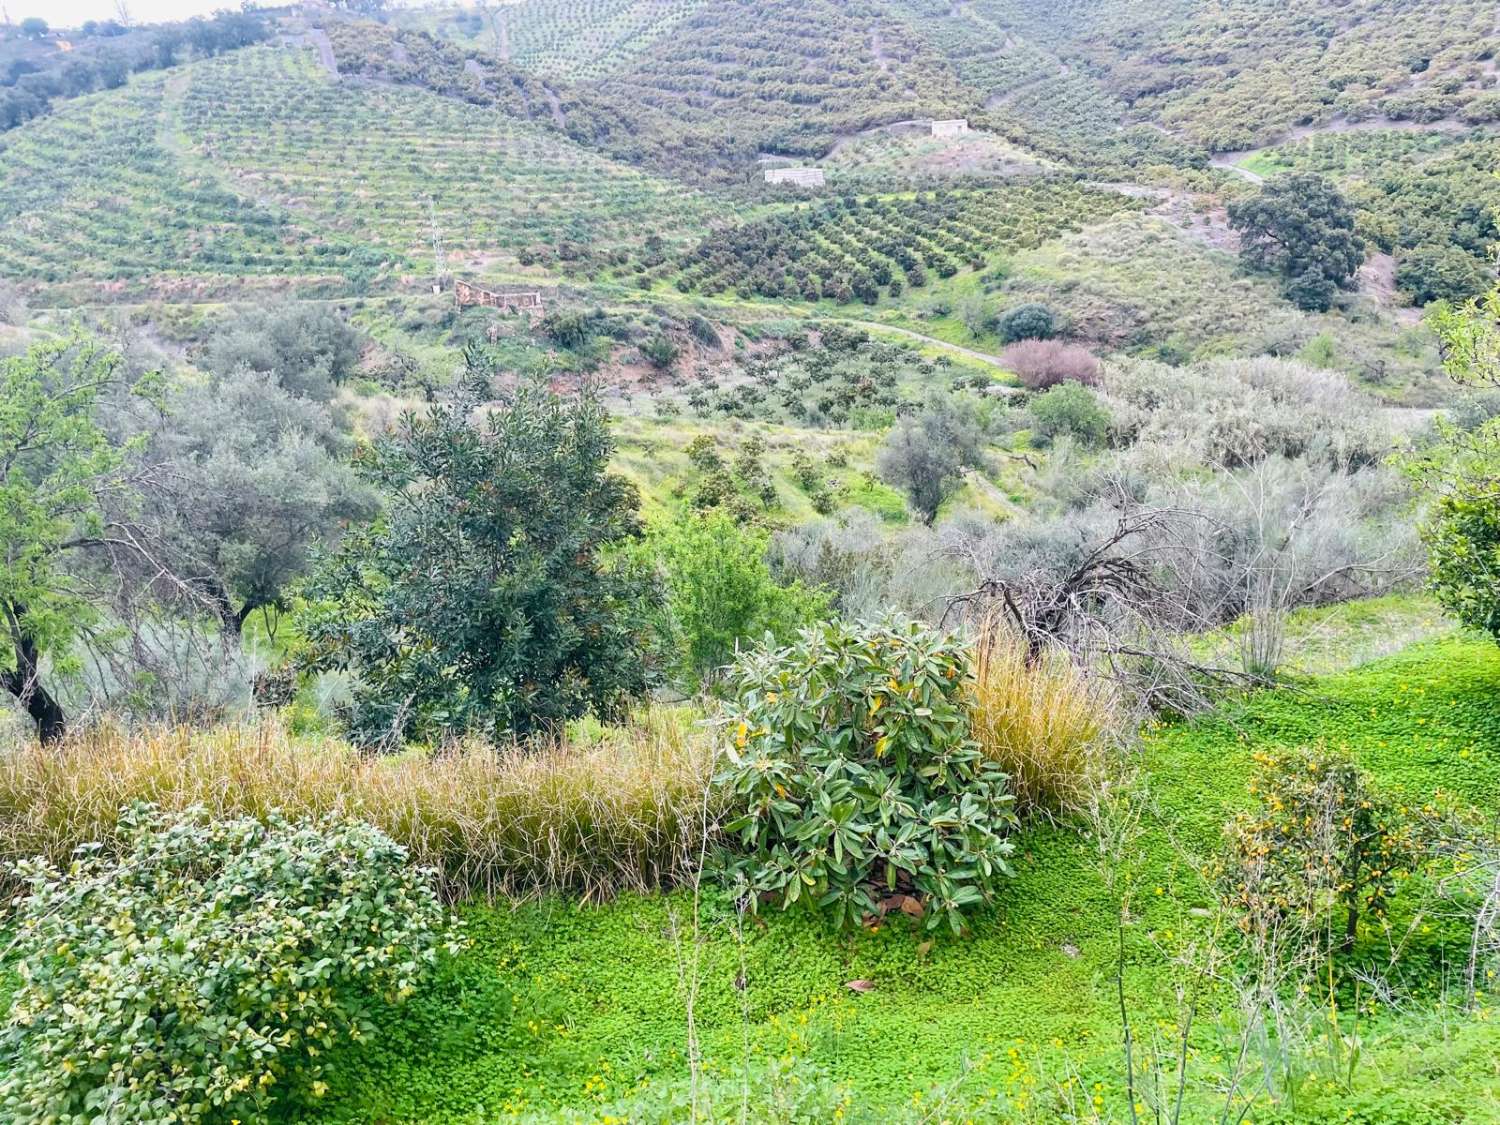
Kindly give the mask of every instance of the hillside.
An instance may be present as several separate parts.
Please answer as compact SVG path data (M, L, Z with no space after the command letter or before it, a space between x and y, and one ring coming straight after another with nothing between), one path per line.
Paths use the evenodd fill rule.
M32 0L0 9L0 1121L7 1125L904 1125L1500 1125L1494 985L1500 960L1500 26L1480 0L342 0L160 22L155 0L67 29Z

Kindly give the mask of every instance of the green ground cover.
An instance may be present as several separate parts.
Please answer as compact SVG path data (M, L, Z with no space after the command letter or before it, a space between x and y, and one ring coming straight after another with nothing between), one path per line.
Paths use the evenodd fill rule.
M730 902L706 890L695 944L693 900L687 891L587 908L550 900L514 908L468 907L474 949L359 1052L336 1060L332 1091L316 1112L323 1121L649 1120L689 1090L689 994L706 1087L718 1081L736 1092L747 1064L757 1105L802 1102L810 1120L1047 1120L1072 1111L1071 1120L1127 1121L1115 980L1117 892L1102 879L1098 843L1070 829L1034 825L1020 841L1018 875L995 914L977 919L969 937L927 945L923 934L899 924L840 938L801 917L771 915L740 928ZM1439 787L1491 811L1500 809L1500 724L1491 706L1500 678L1500 649L1477 640L1453 639L1416 646L1375 664L1227 706L1206 720L1149 731L1142 753L1149 809L1127 864L1131 902L1123 935L1125 996L1137 1028L1138 1068L1178 1034L1173 963L1197 938L1210 898L1196 865L1217 847L1225 820L1249 801L1246 786L1255 752L1324 740L1349 750L1381 785L1420 800ZM1473 1017L1431 1015L1458 933L1424 922L1411 934L1408 964L1422 966L1394 1007L1349 1002L1345 1028L1358 1027L1364 1057L1351 1084L1317 1057L1307 1058L1296 1121L1481 1122L1500 1120L1500 1083L1492 1064L1500 1033L1487 998ZM1202 1018L1189 1073L1187 1120L1218 1120L1213 1080L1222 1064L1210 1019ZM1258 1102L1245 1121L1288 1120Z

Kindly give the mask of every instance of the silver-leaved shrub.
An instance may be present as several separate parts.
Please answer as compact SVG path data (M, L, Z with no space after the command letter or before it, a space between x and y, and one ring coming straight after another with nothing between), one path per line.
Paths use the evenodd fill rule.
M25 890L15 899L13 963L20 979L0 1034L0 1119L18 1125L99 1125L261 1120L280 1089L296 1083L304 1096L320 1097L319 1057L343 1037L357 1039L371 1032L369 1004L402 1000L442 949L456 950L458 937L425 872L410 866L404 849L367 823L330 820L293 822L283 818L214 820L201 808L173 815L141 804L125 810L112 844L82 847L65 871L37 859L17 866Z
M929 929L945 922L958 934L964 912L989 900L1001 877L1010 876L1011 832L1016 822L1006 777L972 742L965 690L973 673L969 649L957 639L905 621L868 625L835 622L805 632L792 645L753 652L740 660L730 677L736 692L724 711L729 735L726 763L716 780L736 815L725 828L735 848L725 867L730 878L748 891L751 904L770 899L786 907L802 902L830 912L841 925L858 922L894 900L908 913L921 912Z

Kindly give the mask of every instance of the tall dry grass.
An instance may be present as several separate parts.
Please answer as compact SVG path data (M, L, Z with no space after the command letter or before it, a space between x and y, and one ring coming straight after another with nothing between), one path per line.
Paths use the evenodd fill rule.
M275 807L291 815L339 814L372 822L408 848L415 862L436 868L445 894L522 897L559 889L596 900L626 889L647 890L669 884L694 864L717 813L708 788L713 768L713 743L692 714L656 707L626 725L543 747L498 751L486 746L458 746L436 756L365 757L338 740L295 738L273 720L196 732L185 727L142 732L92 731L51 749L29 743L0 751L0 862L41 855L61 863L81 843L110 840L120 807L141 799L175 810L198 803L222 815L261 815Z
M1118 704L1110 687L1077 667L1064 653L1050 652L1029 663L1026 643L1002 621L993 618L982 625L975 649L975 675L970 689L973 735L984 754L1007 770L1018 810L1062 817L1087 811L1109 777L1111 747L1119 718Z

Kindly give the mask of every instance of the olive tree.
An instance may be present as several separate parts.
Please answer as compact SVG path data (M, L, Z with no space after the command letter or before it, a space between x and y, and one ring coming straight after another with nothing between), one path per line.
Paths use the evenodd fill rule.
M877 455L876 466L881 479L904 492L917 515L930 526L942 504L961 483L963 469L983 465L984 433L970 402L951 396L934 396L920 412L902 417L886 438Z
M359 480L348 460L351 441L327 405L291 394L274 375L239 367L225 375L175 386L139 454L147 482L132 500L134 512L121 516L161 548L158 553L199 593L228 634L238 636L246 619L257 609L282 608L287 587L305 572L313 544L335 544L348 524L374 515L374 493Z

